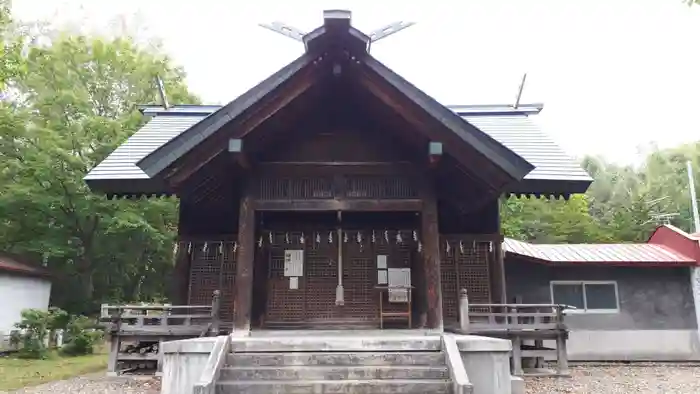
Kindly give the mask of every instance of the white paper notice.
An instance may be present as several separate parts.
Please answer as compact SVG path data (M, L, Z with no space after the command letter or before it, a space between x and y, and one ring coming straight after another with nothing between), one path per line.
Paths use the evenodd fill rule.
M284 277L299 277L303 276L303 250L285 250L284 273Z
M389 302L400 303L408 302L408 288L411 284L411 273L410 268L390 268L388 271L388 282L389 290L388 292ZM391 287L399 287L393 289Z
M378 284L383 285L387 284L388 282L388 278L387 271L385 270L378 270Z
M298 284L298 277L290 277L289 280L289 288L295 290L297 290L299 285Z
M387 255L377 255L377 268L380 269L387 269Z

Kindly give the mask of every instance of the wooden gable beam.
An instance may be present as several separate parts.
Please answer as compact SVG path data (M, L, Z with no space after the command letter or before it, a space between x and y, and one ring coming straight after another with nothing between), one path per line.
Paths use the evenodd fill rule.
M367 72L362 70L357 70L359 83L362 86L410 123L426 134L430 140L443 142L446 148L451 155L468 169L474 168L478 166L482 181L488 184L493 189L502 189L508 182L503 180L504 176L494 165L478 165L484 162L482 159L480 163L474 160L475 152L459 148L467 143L454 133L440 133L435 131L436 127L427 120L420 116L419 112L407 110L405 105L385 91L381 86L381 81L377 81L377 77L373 76Z
M285 88L257 110L241 120L235 119L228 126L231 133L219 133L203 143L193 151L186 155L182 163L165 176L171 185L176 186L199 170L227 148L227 139L232 138L243 138L283 109L290 103L309 89L317 81L313 67L294 80Z

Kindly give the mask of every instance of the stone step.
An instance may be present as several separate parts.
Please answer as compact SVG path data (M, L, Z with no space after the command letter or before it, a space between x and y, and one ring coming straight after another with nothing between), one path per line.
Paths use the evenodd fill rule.
M446 380L362 380L328 381L318 380L320 381L278 381L270 382L248 381L222 382L217 384L216 393L221 394L428 394L452 394L452 384Z
M261 367L257 366L243 367L226 367L221 369L220 381L287 381L297 380L318 381L357 380L373 380L396 379L404 380L415 379L423 380L448 379L449 374L446 366L420 366L410 365L408 366L309 366Z
M236 340L232 342L232 351L237 352L285 352L302 351L317 352L328 351L351 352L385 352L408 351L439 351L441 347L440 336L408 335L397 337L378 336L356 337L345 336L331 337L282 337L246 338L242 340Z
M240 353L228 354L227 365L244 367L251 366L272 366L333 365L337 366L350 365L373 366L400 365L445 365L445 355L440 352L434 351L430 352L389 352L383 353L361 352L299 352L277 353Z

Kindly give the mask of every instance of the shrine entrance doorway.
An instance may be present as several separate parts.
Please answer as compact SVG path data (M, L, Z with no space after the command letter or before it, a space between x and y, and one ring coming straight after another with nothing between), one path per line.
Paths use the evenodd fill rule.
M422 277L419 256L421 245L416 228L420 216L413 212L324 212L320 213L277 212L262 214L255 267L254 317L260 327L272 329L314 328L327 329L392 327L411 328L418 325L423 307L421 287ZM390 283L404 286L403 290L388 291L387 287ZM382 320L380 312L392 318Z

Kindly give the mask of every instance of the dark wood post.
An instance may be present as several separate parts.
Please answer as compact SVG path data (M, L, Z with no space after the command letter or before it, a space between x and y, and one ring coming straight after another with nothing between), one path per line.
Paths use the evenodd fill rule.
M255 252L255 211L253 205L253 197L248 183L244 188L240 202L240 206L238 236L238 242L239 246L236 264L236 291L234 301L234 330L250 331L251 315L253 291L253 268Z
M495 304L503 304L507 303L505 270L501 236L498 240L493 241L493 266L492 264L493 290L492 297Z
M423 182L423 209L421 217L421 233L424 245L423 252L423 264L425 277L427 302L427 322L429 328L443 330L442 296L441 281L439 239L438 218L437 203L432 182Z
M174 256L175 262L175 266L172 272L171 284L169 289L170 293L170 302L174 305L185 305L189 303L190 262L190 257L187 251L187 245L186 238L182 237L181 233L186 226L186 222L184 212L187 208L182 202L179 206L179 232L177 242L178 247Z
M503 304L507 303L506 278L504 262L504 256L502 244L503 240L500 223L500 202L496 200L496 226L498 238L493 243L493 255L491 267L492 302L498 304Z

